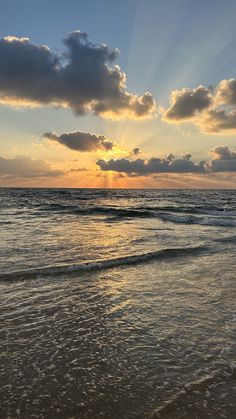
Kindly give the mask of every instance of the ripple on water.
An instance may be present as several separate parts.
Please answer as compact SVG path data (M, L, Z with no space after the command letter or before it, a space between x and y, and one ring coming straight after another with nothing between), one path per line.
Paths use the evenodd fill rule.
M225 412L232 413L232 379L229 375L228 367L233 355L232 315L233 301L231 277L224 270L224 282L219 274L220 262L215 255L199 255L188 259L164 260L141 266L117 267L104 272L89 273L69 278L41 278L13 283L1 283L0 306L3 313L0 334L2 345L0 368L1 378L1 417L31 417L40 418L61 416L85 418L145 418L153 412L161 417L173 418L176 411L180 417L189 418L195 408L197 418L202 419L201 414L207 407L208 417L224 417ZM209 276L209 263L216 274ZM222 383L225 379L227 391L223 392ZM229 257L228 265L233 262Z

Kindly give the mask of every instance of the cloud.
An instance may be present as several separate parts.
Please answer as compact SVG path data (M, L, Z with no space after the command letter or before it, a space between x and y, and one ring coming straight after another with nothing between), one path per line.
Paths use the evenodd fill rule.
M45 133L43 136L48 139L59 143L73 150L81 152L90 152L100 150L110 151L113 147L113 142L102 135L98 135L90 133L87 133L79 131L70 132L59 135L55 133L51 132Z
M201 112L210 106L212 102L211 92L203 86L200 86L195 89L184 88L180 90L175 90L171 92L170 99L170 107L164 112L164 116L165 120L170 121L183 121L194 117Z
M30 43L27 38L6 37L0 39L0 100L7 103L15 100L20 104L22 100L24 106L25 101L42 104L50 104L52 100L55 100L56 86L59 82L58 78L59 74L59 58L50 51L48 47L44 46L36 46Z
M210 133L219 133L229 131L227 132L235 131L236 129L236 109L229 112L227 112L224 110L211 110L204 115L202 117L197 123L200 128L205 132Z
M217 103L221 104L230 105L236 105L236 80L232 78L231 78L227 80L222 80L219 84L216 90L216 99Z
M141 153L141 149L139 147L135 147L132 151L132 154L135 155L139 155Z
M64 41L66 52L61 56L56 55L46 46L38 46L31 43L28 38L6 37L0 39L0 102L19 106L32 105L45 105L60 106L70 108L77 114L83 114L90 111L96 114L112 117L144 118L150 116L155 110L155 102L151 94L147 92L142 95L129 93L126 89L126 76L118 65L112 65L119 53L117 49L110 49L107 45L101 44L96 45L90 42L87 35L78 30L71 33Z
M89 171L87 168L83 167L79 168L74 169L76 168L71 168L70 171L73 172L84 172Z
M166 156L166 161L167 159L170 163L175 157L174 154L170 153Z
M190 160L192 157L191 153L185 152L187 153L183 153L182 156L183 159Z
M213 155L214 158L208 162L200 161L196 163L191 160L191 153L184 153L182 158L176 158L171 154L164 158L159 158L153 157L148 160L140 159L135 160L121 159L116 160L112 159L107 161L100 159L96 163L102 171L111 171L125 173L130 176L134 175L139 176L153 175L159 173L189 173L208 174L212 172L236 172L236 151L230 150L227 146L221 145L210 150L209 154Z
M227 80L222 80L217 86L208 88L201 86L195 89L184 88L180 90L173 91L170 96L170 107L163 111L163 119L168 122L178 123L187 122L191 122L197 126L202 131L208 133L234 133L236 129L236 79L231 78Z
M118 160L110 159L109 161L101 160L103 159L98 160L96 164L100 167L101 170L106 171L112 170L112 171L138 175L143 176L158 173L205 173L204 162L195 163L187 159L182 158L176 159L171 160L167 158L157 158L153 157L148 160L139 159L132 161L124 158Z
M23 178L42 177L54 177L58 176L63 175L63 171L59 170L55 170L51 169L51 167L49 163L43 160L35 160L29 157L25 156L18 156L11 159L10 158L0 157L0 177L7 179L12 178L20 178L25 179Z
M229 147L225 145L224 145L215 146L215 147L209 151L209 153L214 155L217 160L221 159L226 160L236 159L236 151L229 149Z
M214 159L207 163L206 166L207 170L211 171L212 172L236 172L236 151L232 150L230 150L227 146L223 145L219 145L210 150L209 153L210 154L214 156Z

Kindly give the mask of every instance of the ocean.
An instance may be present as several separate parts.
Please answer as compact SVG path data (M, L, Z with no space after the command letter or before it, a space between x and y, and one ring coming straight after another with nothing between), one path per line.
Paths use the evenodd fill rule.
M130 419L135 418L200 419L235 418L236 362L235 330L236 214L236 190L112 190L90 189L2 189L0 191L0 314L0 418Z

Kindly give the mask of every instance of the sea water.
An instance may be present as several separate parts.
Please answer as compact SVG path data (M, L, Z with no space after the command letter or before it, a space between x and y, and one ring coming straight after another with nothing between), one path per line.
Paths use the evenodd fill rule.
M173 419L235 418L236 363L235 354L236 191L210 190L128 190L60 189L0 189L0 418L59 418L98 419L166 418Z

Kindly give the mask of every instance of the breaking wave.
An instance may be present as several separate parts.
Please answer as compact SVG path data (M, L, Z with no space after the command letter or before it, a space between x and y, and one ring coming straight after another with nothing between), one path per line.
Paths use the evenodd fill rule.
M189 215L183 215L177 214L179 215L168 213L160 213L159 216L163 221L169 221L174 223L191 224L196 224L208 226L224 227L231 226L231 227L236 226L236 220L230 217L205 217Z
M50 204L49 206L41 208L42 210L47 211L52 211L66 213L82 215L108 215L120 217L152 217L157 216L153 209L137 208L139 209L133 208L121 208L101 206L90 207L71 205L54 204Z
M35 277L68 274L74 274L82 272L96 271L115 267L140 264L157 259L161 259L185 256L197 254L206 250L206 246L196 246L198 247L178 248L168 248L146 253L108 259L99 260L77 263L79 264L48 266L30 269L23 271L14 271L0 274L0 280L20 280Z
M124 218L158 218L163 221L168 221L172 223L185 224L196 224L217 227L232 227L236 226L235 211L223 209L215 209L217 208L210 209L207 207L200 206L192 207L175 207L171 206L153 207L132 207L126 208L120 207L98 206L88 206L90 207L82 206L57 204L53 203L45 207L42 207L41 210L59 212L63 214L79 215L84 216L102 215L108 217L109 221L118 221Z

